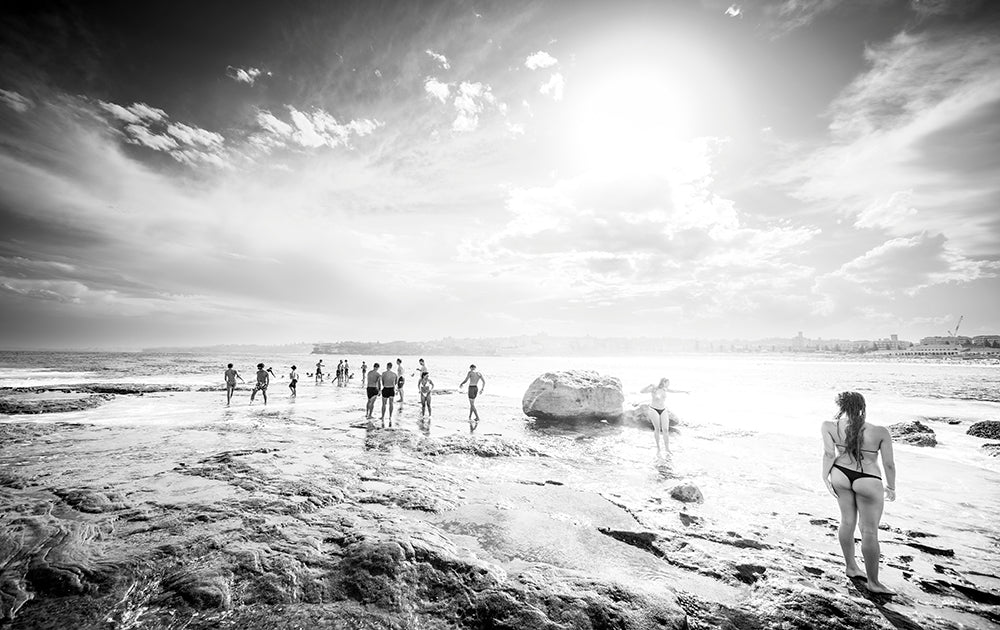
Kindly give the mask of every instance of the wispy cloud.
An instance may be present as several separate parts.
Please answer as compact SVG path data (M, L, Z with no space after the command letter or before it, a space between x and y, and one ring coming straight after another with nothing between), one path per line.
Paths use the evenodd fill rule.
M28 98L15 91L11 91L0 89L0 101L15 111L23 113L34 107L34 102Z
M150 106L144 103L135 103L128 107L105 101L98 101L99 107L110 115L117 121L125 123L122 129L126 142L158 151L165 152L178 162L190 166L208 164L220 167L230 166L224 145L225 139L221 134L186 124L169 121L169 117L164 110Z
M446 70L450 69L451 67L449 62L445 55L438 53L429 49L425 52L437 62L441 69Z
M882 45L872 46L865 53L871 68L856 78L831 105L829 143L795 159L779 178L790 185L795 195L812 203L832 203L859 227L884 229L890 235L907 236L926 231L942 231L951 244L982 254L1000 255L998 225L990 223L982 208L1000 200L1000 183L996 179L996 147L1000 139L1000 124L993 122L1000 111L1000 43L989 29L972 25L925 30L918 34L903 32Z
M733 4L728 7L725 12L725 15L731 17L740 17L742 14L742 10L739 5Z
M341 122L324 110L316 108L309 112L301 111L292 106L287 106L291 123L284 122L268 111L262 110L257 113L256 119L261 128L253 141L257 146L270 148L293 145L309 148L328 147L350 147L352 138L369 135L385 124L377 120L365 118Z

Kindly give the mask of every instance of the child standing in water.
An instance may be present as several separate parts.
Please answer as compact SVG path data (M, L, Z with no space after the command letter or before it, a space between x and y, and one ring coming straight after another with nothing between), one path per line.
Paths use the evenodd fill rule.
M423 371L418 382L418 390L420 395L421 409L421 416L431 417L431 397L434 387L434 383L429 377L429 372Z

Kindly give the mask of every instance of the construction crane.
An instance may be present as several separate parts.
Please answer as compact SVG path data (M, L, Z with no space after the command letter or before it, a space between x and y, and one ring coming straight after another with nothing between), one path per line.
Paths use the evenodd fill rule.
M949 330L948 333L950 337L955 337L964 318L964 315L961 315L954 329L953 330Z

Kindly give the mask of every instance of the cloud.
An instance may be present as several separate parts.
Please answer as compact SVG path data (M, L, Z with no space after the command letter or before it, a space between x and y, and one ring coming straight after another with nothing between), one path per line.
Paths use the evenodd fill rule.
M933 16L942 15L964 15L969 14L975 11L984 4L985 0L911 0L911 6L913 10L922 15L929 15Z
M128 109L117 104L103 101L98 101L99 106L117 119L127 123L138 124L142 122L141 117L135 114Z
M463 82L457 87L454 105L458 113L452 125L452 130L458 132L467 132L475 130L479 124L479 116L488 106L495 106L497 102L489 85L476 82Z
M550 96L554 101L562 101L565 83L564 79L561 73L554 73L547 82L540 87L540 93L544 95Z
M223 144L224 140L223 136L217 133L179 123L170 123L167 128L167 133L175 138L182 143L193 146L200 145L204 147L215 148L219 147Z
M26 112L34 106L34 102L28 98L15 91L11 91L0 89L0 101L15 111L22 113Z
M125 123L122 132L127 143L167 153L177 162L190 166L206 164L227 168L231 166L228 159L224 145L225 139L221 134L183 123L171 122L165 111L142 103L135 103L127 108L117 104L98 100L99 107L111 115L113 119Z
M167 115L164 110L148 106L144 103L135 103L128 108L132 113L145 120L159 122L166 121Z
M544 51L539 51L532 54L527 57L524 64L527 68L532 70L550 67L558 63L558 60Z
M854 224L857 228L889 228L904 223L918 211L910 205L913 195L912 190L895 192L886 199L875 202L859 213Z
M125 127L127 134L127 141L134 144L145 146L152 149L160 151L168 151L178 148L179 145L177 141L169 136L152 132L146 127L139 124L130 124Z
M943 231L949 242L971 253L998 255L998 227L990 207L1000 196L1000 183L994 175L1000 164L995 148L1000 141L1000 67L994 61L1000 57L1000 42L986 26L971 23L910 33L902 32L883 44L867 48L868 69L853 80L829 107L829 134L823 147L792 153L792 163L777 171L776 182L789 187L794 196L818 208L828 205L860 227L883 229L890 235L905 236L924 231Z
M924 232L910 237L891 239L873 248L856 258L845 263L833 272L817 277L812 291L821 299L816 305L816 312L828 316L859 311L861 307L875 308L879 305L891 309L891 301L900 297L913 296L932 287L949 283L964 284L988 278L996 278L1000 272L1000 262L971 259L957 252L948 242L944 235Z
M433 77L427 77L424 84L425 91L429 94L443 103L446 102L450 95L450 85L446 83L441 82L437 79Z
M524 124L520 123L512 123L508 121L504 123L507 130L508 136L513 137L523 136L525 132L525 128Z
M429 49L425 52L436 61L442 69L447 70L451 67L445 55L437 53Z
M725 15L731 17L740 17L742 14L742 10L739 5L733 4L728 7L725 12Z
M227 66L226 71L226 75L239 83L245 83L252 86L263 73L260 69L251 67L246 69L231 66Z
M331 147L351 147L351 138L368 136L385 124L373 119L354 119L345 123L340 122L326 111L316 108L309 112L300 111L291 105L287 106L291 120L291 124L284 122L267 110L257 111L256 120L262 131L250 137L250 142L261 150L268 151L274 148L295 145L306 148Z
M589 172L576 177L559 179L553 185L509 189L505 207L510 221L481 243L468 243L464 251L468 258L509 269L544 292L555 291L554 299L576 299L592 306L607 300L617 305L612 309L622 317L635 298L645 296L645 307L659 309L663 299L691 314L719 317L772 304L774 291L800 295L808 290L812 269L792 262L819 232L809 227L746 225L733 202L712 192L712 161L719 143L702 140L678 149L676 162L664 168L610 172Z

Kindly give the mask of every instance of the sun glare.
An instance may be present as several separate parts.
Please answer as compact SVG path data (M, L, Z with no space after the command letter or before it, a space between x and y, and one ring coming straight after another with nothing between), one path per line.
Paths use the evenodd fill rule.
M675 150L685 137L691 116L690 99L682 85L659 67L634 67L599 77L582 85L571 97L573 112L571 120L575 158L586 162L586 166L604 170L623 169L654 169L673 158Z

